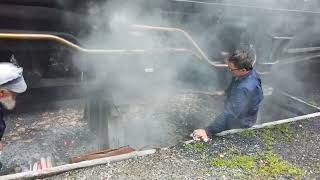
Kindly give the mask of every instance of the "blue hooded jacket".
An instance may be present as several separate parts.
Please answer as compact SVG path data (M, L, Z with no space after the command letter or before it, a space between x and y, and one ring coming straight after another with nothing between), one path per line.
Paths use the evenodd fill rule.
M220 132L226 130L237 128L248 128L254 125L256 121L260 103L263 99L263 93L261 85L261 80L259 76L254 69L245 75L239 79L233 78L231 83L225 92L226 96L225 104L223 111L206 129L207 134L212 135Z

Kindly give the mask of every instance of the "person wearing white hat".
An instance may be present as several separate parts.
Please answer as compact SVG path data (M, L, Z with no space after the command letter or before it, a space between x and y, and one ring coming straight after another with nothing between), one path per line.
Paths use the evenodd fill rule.
M27 86L24 80L23 75L23 69L11 63L7 62L0 62L0 158L1 156L1 152L5 143L2 141L2 137L5 131L6 127L5 121L3 119L3 111L4 109L11 110L15 107L16 101L16 96L17 94L25 92L27 88ZM2 166L1 164L0 162L0 166Z

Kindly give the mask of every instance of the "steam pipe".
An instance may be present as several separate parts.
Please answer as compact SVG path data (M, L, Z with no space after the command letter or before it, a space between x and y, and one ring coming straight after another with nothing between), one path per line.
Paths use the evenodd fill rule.
M75 44L79 44L77 37L69 33L62 32L46 31L37 31L31 30L33 31L19 30L4 29L0 29L0 32L10 33L17 34L45 34L57 36L62 38Z
M320 51L320 47L308 47L304 48L294 48L285 50L284 52L291 54L302 53L308 53L316 51Z
M105 49L88 49L84 48L65 39L55 35L47 34L24 33L23 33L0 33L0 39L6 39L27 40L46 40L55 41L67 46L78 51L88 53L146 53L150 51L157 51L161 52L162 51L167 52L165 51L180 52L188 52L200 58L200 55L196 53L191 50L182 48L175 48L155 49L134 49L130 50L122 49L111 49L113 50Z
M191 43L196 49L198 52L202 57L205 60L211 65L215 67L220 67L218 68L224 67L224 68L228 66L225 64L217 63L213 61L211 61L208 57L202 50L189 34L185 31L181 29L177 28L163 27L152 26L142 25L132 25L133 28L135 28L149 30L164 31L171 32L175 32L182 33Z
M274 8L268 8L256 6L246 5L236 5L228 3L224 3L206 2L190 0L171 0L174 2L178 2L193 3L198 4L211 5L227 7L243 8L247 8L260 10L273 11L279 12L292 13L300 13L311 14L320 15L320 12L311 11L295 10L290 9Z
M0 39L7 39L30 40L46 40L55 41L77 50L81 52L90 53L103 53L101 54L108 53L146 53L150 51L162 51L167 52L165 51L180 52L188 52L194 55L200 59L204 59L211 65L218 68L226 68L228 64L217 63L213 61L209 60L208 56L207 56L193 39L187 32L183 30L178 28L158 27L154 26L138 25L132 25L133 28L136 28L150 30L164 31L175 32L179 32L183 34L191 43L196 49L199 52L197 53L191 50L182 48L175 48L153 49L135 49L131 50L121 49L115 49L111 50L107 49L88 49L84 48L65 39L55 35L47 34L24 33L0 33Z
M318 53L316 54L314 54L306 56L300 56L292 58L282 59L283 60L278 60L278 63L276 64L281 65L285 65L293 63L295 63L303 61L312 60L318 58L320 58L320 54Z
M75 49L86 52L87 50L77 45L58 36L53 35L49 34L41 34L23 33L0 33L0 39L9 39L26 40L47 40L56 41L63 44Z
M178 28L162 27L153 26L141 25L132 25L133 28L136 28L148 30L164 31L171 32L175 32L182 33L191 43L202 57L202 59L204 59L212 66L218 68L226 68L229 66L226 64L218 63L210 60L208 57L202 50L199 46L187 32L183 30ZM269 72L261 72L257 70L256 70L258 74L263 75L271 73ZM255 55L253 64L257 63L256 62L256 55Z

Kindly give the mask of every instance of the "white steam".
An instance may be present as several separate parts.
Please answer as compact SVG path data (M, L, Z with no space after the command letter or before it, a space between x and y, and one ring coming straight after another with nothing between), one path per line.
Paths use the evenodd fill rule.
M105 87L112 92L113 100L116 105L127 100L130 104L130 98L136 98L143 97L154 98L154 105L167 100L162 96L174 93L178 90L197 89L209 91L218 90L225 87L219 85L219 81L228 82L228 75L223 75L222 71L211 67L203 60L184 52L163 52L164 49L176 48L185 49L198 53L195 47L180 32L168 31L134 29L131 25L138 24L153 26L180 28L188 32L210 59L214 61L225 61L221 56L222 52L232 52L244 44L251 44L256 48L258 63L274 61L277 59L270 59L270 54L272 47L272 36L292 36L303 33L305 25L318 26L318 20L309 14L317 15L315 7L311 6L316 1L306 0L302 2L285 0L281 1L271 0L254 1L248 0L228 0L206 4L202 2L183 1L171 1L171 3L152 1L109 1L104 4L94 5L89 9L91 24L95 27L93 32L84 40L86 47L123 50L146 50L133 53L118 53L80 56L84 62L90 62L86 67L91 74L97 88ZM287 82L296 82L296 78L289 75L284 76ZM141 119L141 124L149 124L148 119ZM280 78L271 78L271 84L278 85L275 80ZM280 77L282 72L276 71L273 76ZM148 107L152 113L157 111L156 106L154 108ZM294 72L290 66L286 74ZM186 79L190 84L186 83L180 79ZM295 84L300 87L300 83Z

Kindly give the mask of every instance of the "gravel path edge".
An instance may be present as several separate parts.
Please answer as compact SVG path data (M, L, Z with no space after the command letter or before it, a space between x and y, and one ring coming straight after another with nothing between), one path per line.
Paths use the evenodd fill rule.
M31 171L14 174L11 175L1 176L1 179L3 180L22 179L20 180L27 179L32 179L50 176L65 172L72 170L90 167L100 165L113 163L138 157L143 156L154 154L157 150L155 149L149 149L151 150L137 151L126 154L115 156L98 159L90 160L77 163L69 164L64 165L46 169L37 171Z
M297 121L310 119L311 118L320 117L320 112L315 112L317 113L313 113L304 115L291 118L280 120L275 121L252 126L251 128L243 129L235 129L224 131L220 133L216 134L216 136L224 136L226 135L239 133L246 130L250 130L259 129L267 127L269 127L277 125L284 124Z

